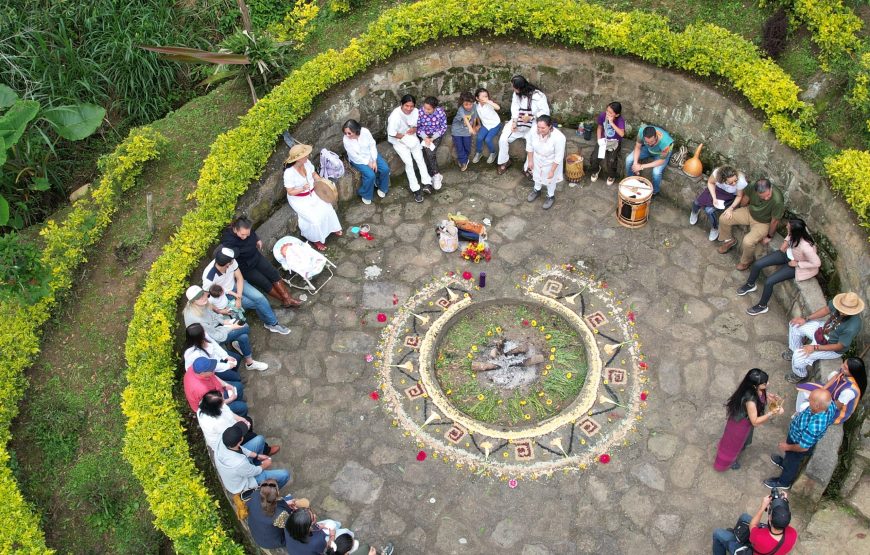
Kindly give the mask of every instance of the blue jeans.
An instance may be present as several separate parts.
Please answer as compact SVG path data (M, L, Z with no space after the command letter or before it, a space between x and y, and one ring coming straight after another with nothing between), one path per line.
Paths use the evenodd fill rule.
M712 206L704 206L703 209L707 215L711 225L711 229L717 230L719 227L719 223L718 214L719 210ZM693 201L692 208L692 212L699 212L702 207L696 202L698 201Z
M231 369L233 370L227 370L220 372L216 372L215 375L222 380L226 382L241 382L241 376L237 370Z
M804 458L812 454L813 450L812 448L807 451L801 452L791 451L787 451L783 457L782 472L778 479L779 483L785 486L791 486L797 477L800 470L801 464ZM785 443L793 445L798 443L793 441L788 437Z
M251 356L252 351L248 334L249 334L249 327L246 323L243 327L233 330L229 332L226 339L223 344L230 347L233 341L238 341L240 347L242 352L241 354L246 358ZM232 355L233 351L227 351Z
M654 194L659 193L664 172L670 160L670 154L669 154L662 165L652 168L652 179ZM634 153L633 151L627 155L625 163L626 176L635 175L630 168L634 162ZM654 158L649 151L649 149L645 143L641 145L639 160Z
M476 152L481 154L483 143L485 142L489 150L490 154L495 154L497 150L494 140L498 140L498 135L501 129L502 123L491 129L481 126L477 134L476 145Z
M377 181L377 188L384 193L388 193L389 187L390 169L388 164L382 156L378 154L376 167L378 172L373 171L368 165L364 164L350 163L354 168L361 173L362 178L362 182L356 193L365 200L371 200L373 196L375 183Z
M471 136L454 136L453 138L456 149L457 156L459 164L463 165L467 163L471 149Z
M279 489L284 487L290 481L290 473L284 469L268 469L263 471L255 477L257 484L261 484L268 479L273 479L277 482Z
M232 412L240 416L247 416L248 410L247 404L243 401L244 389L242 382L228 381L224 381L235 388L237 393L237 399L227 405Z
M741 545L737 540L733 532L726 529L719 528L714 530L712 537L712 555L725 555L731 553ZM738 520L750 523L752 518L748 513L743 513Z
M254 286L245 281L242 296L242 307L247 310L253 309L264 324L269 326L277 324L278 320L266 297Z

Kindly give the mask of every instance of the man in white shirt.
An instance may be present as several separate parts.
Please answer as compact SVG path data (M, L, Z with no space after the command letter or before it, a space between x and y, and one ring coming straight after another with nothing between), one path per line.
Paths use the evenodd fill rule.
M423 198L414 168L414 162L416 162L424 185L431 186L433 182L426 168L425 162L422 151L422 145L416 135L416 129L419 113L416 107L416 100L413 95L407 94L401 98L400 105L393 110L388 119L387 126L388 141L392 144L395 150L404 163L410 189L416 202L422 202Z
M208 290L212 284L218 284L226 291L234 291L238 296L234 301L237 307L241 306L245 309L254 309L263 323L265 328L271 332L286 335L290 333L289 329L279 324L277 318L266 297L258 290L245 282L232 249L220 247L214 259L206 268L203 273L203 289Z
M241 446L246 429L243 423L237 423L223 432L222 439L215 453L215 466L225 488L232 494L237 494L257 487L257 485L268 479L276 480L280 489L290 481L289 471L282 469L271 470L272 458L247 449Z

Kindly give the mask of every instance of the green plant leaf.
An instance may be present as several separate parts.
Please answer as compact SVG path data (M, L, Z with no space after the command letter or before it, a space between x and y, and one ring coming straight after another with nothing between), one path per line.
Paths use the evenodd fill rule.
M93 134L102 122L106 112L104 108L96 105L84 103L80 104L46 109L41 113L41 117L50 123L59 135L65 139L73 141L81 140Z
M13 105L18 99L18 95L9 87L0 83L0 109L5 109Z
M0 117L0 138L2 138L5 144L5 150L14 146L23 134L27 126L36 116L40 108L39 102L30 100L17 100L7 112Z
M7 149L6 146L5 141L1 136L0 138L0 168L5 163L7 159L7 155L6 153Z
M0 226L4 226L8 223L9 217L9 205L5 198L0 194Z
M44 177L35 177L33 181L29 188L34 191L45 191L49 190L51 186L48 178Z
M209 63L221 65L247 65L251 62L247 56L231 53L211 52L197 49L182 47L164 47L140 46L142 49L160 54L173 61L193 63Z

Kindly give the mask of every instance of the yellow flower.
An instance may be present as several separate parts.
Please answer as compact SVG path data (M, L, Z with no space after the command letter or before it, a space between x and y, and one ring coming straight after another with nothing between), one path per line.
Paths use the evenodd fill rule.
M531 320L530 325L533 327L537 327L537 323L536 320Z
M555 355L550 354L549 359L550 361L554 361L555 359Z
M525 406L527 403L528 402L524 399L519 402L519 403L521 406Z
M498 406L499 405L503 404L503 400L499 399L497 402Z
M549 370L552 369L552 365L548 364L545 367L545 369Z
M468 353L467 356L468 359L473 359L473 357L472 353Z
M503 451L503 457L506 458L510 455L505 451L504 453Z
M471 347L471 351L476 352L478 349L477 345L472 345Z
M552 335L550 334L546 334L545 337L546 340L550 340L552 337Z
M573 373L569 372L564 376L568 379L571 379L572 378L572 374Z
M498 326L495 329L496 333L502 333L502 328Z
M493 334L493 332L491 331L487 331L486 335L491 337Z
M549 374L549 370L544 369L546 370L542 371L542 375L546 375L545 376Z
M546 401L546 405L552 405L553 402L552 399L547 399Z
M452 393L452 389L447 389L445 393L447 394L445 395L451 395Z
M531 419L531 415L527 413L524 413L523 417L525 420L529 420Z
M486 397L482 394L478 394L477 398L478 398L479 401L483 401L485 398Z
M542 391L538 392L538 397L542 397L546 394Z
M555 353L556 352L556 348L555 347L551 347L550 351L551 353Z

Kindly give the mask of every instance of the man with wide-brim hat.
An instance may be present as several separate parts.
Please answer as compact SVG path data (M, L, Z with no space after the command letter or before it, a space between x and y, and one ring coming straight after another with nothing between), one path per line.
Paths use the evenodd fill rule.
M785 379L791 383L804 382L808 377L808 368L816 360L840 358L849 348L854 339L862 329L861 313L865 307L864 301L854 292L845 292L837 295L825 306L812 313L805 318L799 317L792 319L789 324L789 350L783 352L783 358L792 362L792 369Z
M311 145L297 144L291 148L284 166L283 179L289 205L297 213L300 233L306 239L317 249L321 251L326 250L325 241L330 234L342 236L342 228L332 204L318 195L315 189L315 183L323 181L308 158L312 150Z

